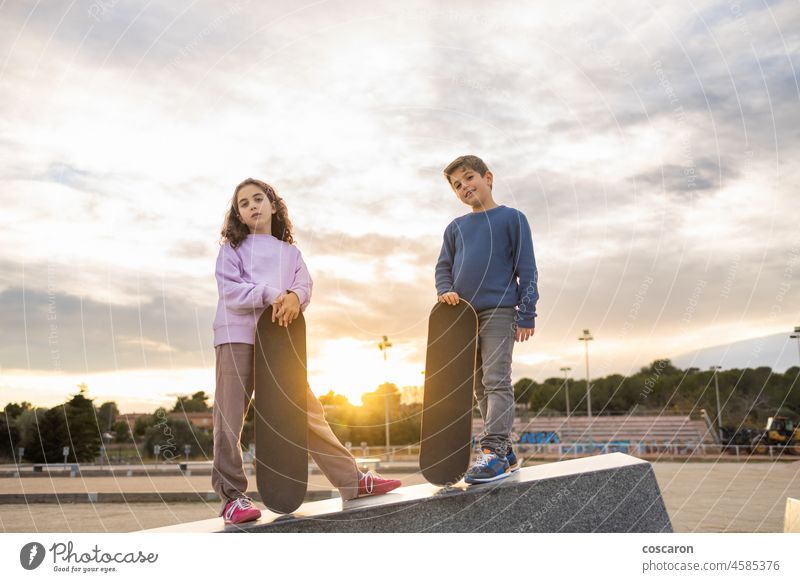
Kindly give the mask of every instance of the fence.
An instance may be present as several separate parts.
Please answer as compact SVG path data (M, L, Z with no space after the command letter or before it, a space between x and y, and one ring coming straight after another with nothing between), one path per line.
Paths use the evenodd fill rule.
M670 456L733 457L737 460L760 459L773 459L788 458L795 459L799 457L784 446L767 446L764 453L755 453L752 446L736 445L711 445L704 443L682 442L610 441L608 442L585 442L538 444L514 444L519 456L534 456L575 457L620 452L634 456L670 455Z

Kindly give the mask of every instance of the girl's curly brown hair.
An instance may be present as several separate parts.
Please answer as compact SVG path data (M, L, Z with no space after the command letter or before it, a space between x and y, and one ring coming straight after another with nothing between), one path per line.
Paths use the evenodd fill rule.
M250 233L249 227L241 220L237 208L237 196L241 188L249 184L259 187L276 207L277 211L272 217L272 236L290 244L294 244L291 221L288 216L288 212L285 202L277 194L274 188L265 182L252 178L248 178L236 186L231 202L231 206L226 214L221 232L220 244L224 244L228 240L233 248L237 248Z

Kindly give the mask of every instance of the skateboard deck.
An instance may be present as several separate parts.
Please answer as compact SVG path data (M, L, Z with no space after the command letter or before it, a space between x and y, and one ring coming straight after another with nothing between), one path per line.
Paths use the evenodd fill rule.
M306 494L308 473L307 426L306 326L302 313L286 328L271 321L273 307L268 307L257 322L254 351L256 471L257 485L262 501L272 512L291 513L301 505Z
M462 298L457 306L439 303L432 309L429 319L422 417L420 463L422 473L426 480L436 485L445 486L458 482L468 470L471 454L473 400L478 340L478 317L473 307Z

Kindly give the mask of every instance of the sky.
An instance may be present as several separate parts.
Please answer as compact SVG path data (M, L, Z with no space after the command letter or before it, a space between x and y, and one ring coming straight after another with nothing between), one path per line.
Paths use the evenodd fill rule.
M96 401L115 400L123 412L146 411L198 390L214 393L212 322L217 300L214 272L221 225L235 185L248 176L266 180L284 197L315 286L307 318L310 386L318 395L333 389L354 401L386 380L401 386L421 385L428 314L436 299L433 270L447 223L469 211L451 192L440 171L457 155L479 154L494 172L494 199L525 212L533 232L540 293L535 337L515 348L513 379L556 377L563 366L585 377L582 329L591 330L591 376L633 373L656 358L675 357L682 365L771 366L780 371L799 363L789 335L800 322L800 213L797 196L800 179L800 12L797 2L491 2L239 2L99 0L0 2L0 358L0 402L27 400L43 406L58 404L85 382ZM385 363L377 344L385 334L393 344Z

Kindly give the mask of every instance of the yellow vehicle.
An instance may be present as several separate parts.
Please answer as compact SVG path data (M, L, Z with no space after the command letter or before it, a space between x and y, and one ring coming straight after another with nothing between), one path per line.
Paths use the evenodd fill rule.
M800 455L800 427L793 421L781 416L769 417L764 432L754 437L751 443L751 452L759 454L765 454L769 452L768 447L780 447L788 452Z

